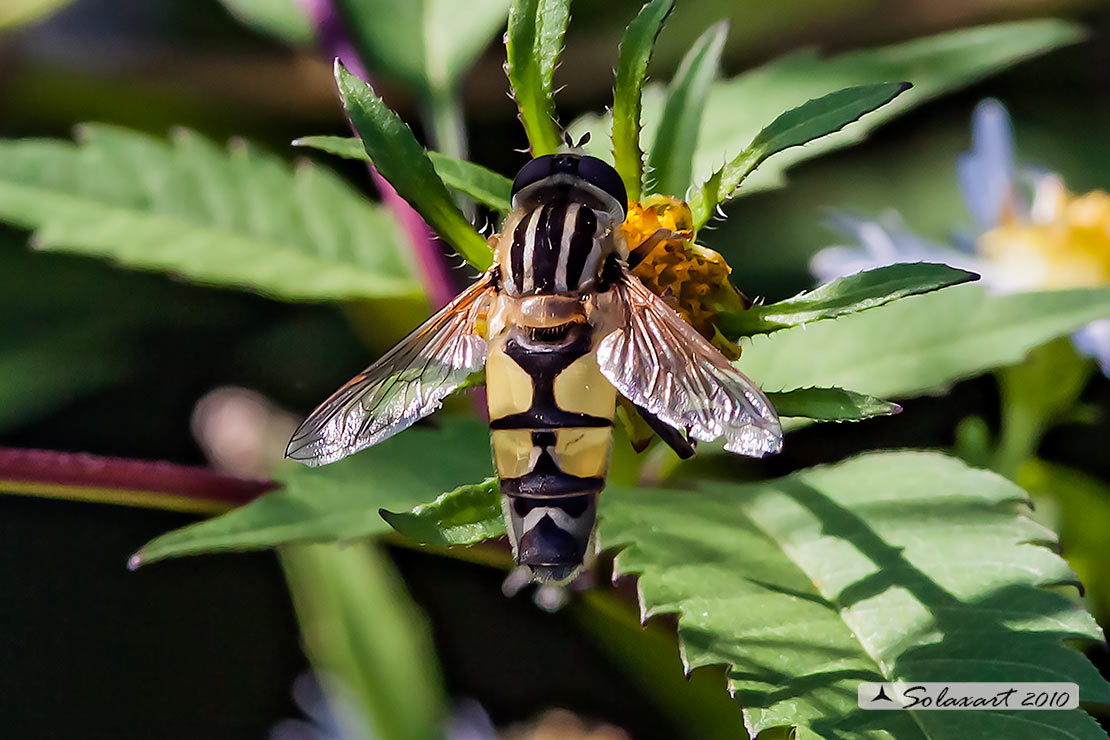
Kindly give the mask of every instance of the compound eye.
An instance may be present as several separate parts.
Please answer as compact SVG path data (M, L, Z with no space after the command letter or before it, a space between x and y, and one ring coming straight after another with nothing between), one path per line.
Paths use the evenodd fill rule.
M531 160L520 169L514 180L511 193L514 198L521 189L540 181L555 173L554 164L554 155L545 155Z
M627 194L623 182L615 169L604 161L590 156L583 156L578 164L578 176L610 195L619 203L623 211L627 211Z

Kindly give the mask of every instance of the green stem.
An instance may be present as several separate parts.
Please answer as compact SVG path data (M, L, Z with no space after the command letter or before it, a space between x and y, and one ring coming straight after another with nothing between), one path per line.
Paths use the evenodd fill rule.
M571 610L572 616L594 639L597 646L620 665L628 676L637 683L651 703L672 722L676 737L685 740L733 740L742 724L739 706L728 696L725 678L720 666L699 670L685 677L675 633L662 624L653 622L641 625L634 606L611 592L595 589L579 594Z
M462 107L457 89L433 89L424 102L424 117L426 123L431 149L455 159L466 161L468 156L467 138ZM467 218L473 221L475 213L475 206L472 200L456 191L452 193L455 202Z
M1017 398L1011 383L1007 383L1001 373L999 377L1002 402L1001 427L997 445L992 458L991 469L1010 479L1015 479L1022 464L1035 455L1041 439L1048 426L1043 416Z
M1021 364L999 370L996 375L999 386L1001 409L1001 426L998 443L992 457L991 468L1013 480L1024 463L1035 456L1041 439L1050 426L1066 416L1075 406L1092 372L1092 364L1077 354L1067 337L1051 341L1033 350Z
M425 119L428 123L428 134L431 140L431 148L452 158L463 160L467 159L468 151L464 118L457 89L441 89L432 91L425 101Z

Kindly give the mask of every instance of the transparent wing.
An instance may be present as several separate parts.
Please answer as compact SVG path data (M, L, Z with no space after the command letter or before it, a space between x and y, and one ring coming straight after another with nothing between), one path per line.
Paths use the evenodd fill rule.
M782 434L778 416L760 389L659 297L646 288L636 277L625 271L614 287L616 305L612 308L625 314L616 321L620 327L606 335L598 345L597 354L601 372L624 396L670 426L683 431L696 439L708 442L724 436L726 450L755 457L779 451L782 444Z
M444 399L485 364L487 344L476 332L476 322L485 309L495 284L492 271L471 286L372 365L348 382L310 414L292 436L285 456L312 466L327 464L379 442L403 430L440 407Z

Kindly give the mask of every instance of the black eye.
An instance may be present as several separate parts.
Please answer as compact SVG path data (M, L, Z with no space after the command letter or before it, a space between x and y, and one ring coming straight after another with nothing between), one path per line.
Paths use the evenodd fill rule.
M619 203L623 212L627 210L627 194L624 184L616 170L604 161L594 157L583 156L578 165L578 176L610 195Z
M554 174L554 155L546 155L534 159L525 164L519 171L514 180L511 193L513 197L522 189Z

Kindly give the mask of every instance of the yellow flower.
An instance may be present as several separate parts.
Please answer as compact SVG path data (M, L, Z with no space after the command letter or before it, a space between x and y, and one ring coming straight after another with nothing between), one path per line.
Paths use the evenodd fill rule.
M1006 209L998 226L984 233L977 242L977 252L996 272L996 281L1010 291L1091 287L1110 284L1110 195L1102 191L1095 191L1079 196L1072 195L1057 176L1045 176L1038 182L1032 206L1026 218L1018 209Z
M694 242L693 220L689 206L679 199L662 195L652 195L639 202L631 202L621 230L630 248L630 263L633 273L651 290L665 299L683 318L731 359L739 358L739 347L720 334L715 327L715 320L723 310L743 310L751 304L729 282L730 268L721 255Z

